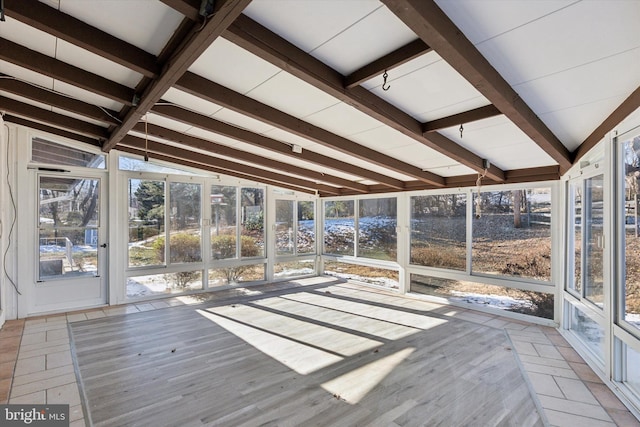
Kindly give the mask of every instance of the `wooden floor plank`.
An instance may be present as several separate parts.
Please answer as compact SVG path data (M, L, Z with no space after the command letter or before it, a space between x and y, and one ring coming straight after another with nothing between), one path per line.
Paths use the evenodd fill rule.
M227 426L290 425L350 426L487 425L544 425L504 331L433 313L433 304L414 301L406 305L404 299L350 284L320 282L308 287L269 286L253 288L251 293L235 292L192 306L181 306L72 323L70 327L81 382L92 423L97 426L171 425L182 426L218 425Z

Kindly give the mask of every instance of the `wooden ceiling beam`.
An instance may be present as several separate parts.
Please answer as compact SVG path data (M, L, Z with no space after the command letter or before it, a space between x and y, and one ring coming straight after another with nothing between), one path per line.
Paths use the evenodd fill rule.
M159 0L163 3L177 11L183 15L187 18L195 22L200 21L202 17L199 12L201 2L198 0Z
M629 115L637 109L640 108L640 86L637 89L633 91L629 97L628 97L590 134L574 152L574 156L573 163L575 164L590 150L601 140L604 138L605 134L612 130Z
M182 144L196 149L205 150L213 154L232 158L261 166L295 175L318 182L324 182L341 187L347 187L355 190L361 193L368 193L368 187L364 185L355 183L348 180L297 166L287 163L267 158L256 154L241 150L165 128L158 125L138 123L134 128L136 131L170 141Z
M434 132L454 126L457 126L476 121L477 121L503 114L492 104L457 114L423 123L422 126L423 134Z
M161 71L155 56L135 46L121 40L74 17L66 14L37 0L4 0L5 11L6 15L24 23L119 64L144 75L148 77L155 77Z
M132 105L134 90L125 86L43 54L0 37L0 59L72 85L97 94L126 105Z
M55 92L38 87L6 75L0 75L0 90L8 92L13 94L71 112L110 125L118 125L117 112L103 108L59 94Z
M293 153L290 145L250 131L233 126L212 118L172 105L157 105L152 108L152 113L234 139L261 148L341 172L382 183L389 188L402 188L404 184L402 180L397 180L370 170L334 158L303 149L302 153ZM351 183L359 188L352 188L359 193L361 188L369 187L363 184Z
M420 180L438 185L444 185L444 178L421 169L376 151L299 119L253 99L233 91L223 86L192 73L187 73L175 83L176 88L253 118L338 151Z
M155 153L150 157L154 159L174 164L215 173L230 176L249 181L257 181L254 176L232 171L228 171L214 166L201 164L186 160L172 157L158 153ZM275 186L301 192L312 194L317 193L313 190L282 183L261 178L260 183ZM115 149L126 153L144 157L145 151L130 147L122 144L118 144Z
M382 57L360 68L344 78L344 86L349 89L353 88L374 77L382 74L386 71L391 70L431 51L431 48L421 40L417 39Z
M341 189L303 179L266 170L220 158L207 155L151 140L147 140L131 135L127 135L119 144L148 152L186 160L199 164L215 166L221 170L239 172L259 180L264 178L272 181L287 184L292 184L298 187L321 191L337 195L341 194Z
M108 131L106 128L96 125L68 116L47 110L6 97L0 95L0 109L18 116L25 117L36 121L43 122L48 124L75 132L105 140L108 136Z
M224 33L224 37L235 44L351 106L419 142L479 172L483 171L481 158L453 141L443 136L434 142L434 133L423 135L422 124L413 117L359 85L348 90L344 86L344 76L245 15L241 15ZM505 178L502 171L495 167L488 171L488 175L498 180ZM444 178L438 177L438 181L432 181L437 185L443 185Z
M191 31L187 35L182 44L178 46L164 66L159 76L151 81L144 90L137 105L130 109L126 114L121 125L114 130L102 149L107 152L115 146L135 125L141 118L175 83L226 28L238 17L251 0L218 0L216 4L216 10L212 17L202 25L194 24Z
M4 121L27 127L54 135L95 146L100 148L101 144L100 140L92 138L62 129L47 125L20 117L14 116L10 114L5 114L3 117Z
M564 173L572 164L569 151L497 71L436 4L434 0L380 0L426 43L430 46L450 65L468 81L518 127L557 162Z

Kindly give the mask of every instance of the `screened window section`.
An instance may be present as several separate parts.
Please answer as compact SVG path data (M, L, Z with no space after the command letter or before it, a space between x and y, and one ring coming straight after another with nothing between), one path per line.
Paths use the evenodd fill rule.
M212 258L216 260L237 258L237 225L236 216L237 206L236 202L237 187L212 185L209 197L211 208L211 227L210 231L211 251Z
M417 196L411 197L411 239L410 262L416 265L464 271L466 267L466 236L467 230L466 226L467 194L451 194Z
M372 199L363 199L358 201L358 250L357 255L361 257L391 261L395 261L397 257L397 235L396 231L397 223L397 205L396 198L376 198Z
M201 218L201 185L199 184L176 182L170 182L170 201L169 230L170 239L169 244L170 263L179 263L198 262L202 260L201 251L201 234L200 230Z
M618 222L621 229L618 234L622 236L622 250L621 259L623 263L623 275L620 285L620 317L634 331L636 336L640 336L640 224L639 220L640 196L640 135L622 142L621 147L623 161L621 171L624 193L619 204L620 219ZM640 389L640 375L637 371L634 378L636 390ZM640 360L638 353L632 352L633 360Z
M355 252L354 244L355 240L355 211L355 200L337 200L335 201L325 201L324 210L324 253L338 255L344 255L353 256Z
M315 245L316 240L315 233L315 201L297 201L297 254L311 254L316 252Z
M241 257L265 257L265 252L264 201L264 190L261 188L241 188L241 250Z
M159 265L165 265L164 241L165 229L165 182L160 180L140 179L128 179L128 216L129 228L128 263L129 267L143 267Z
M324 208L324 253L330 255L351 256L388 261L395 261L397 257L397 198L374 198L373 199L325 201Z
M104 154L95 153L60 144L37 137L32 139L31 156L31 161L38 163L53 164L63 166L72 166L96 169L106 169L106 159Z
M280 199L276 201L276 222L275 227L276 251L276 255L293 255L296 248L296 244L294 222L294 200L280 200Z
M39 280L73 276L98 276L98 244L100 180L94 179L67 177L39 176L39 219L38 223L39 255Z
M504 191L490 191L474 193L474 211L472 227L472 272L490 275L518 277L547 282L551 281L551 188L534 188L533 189Z

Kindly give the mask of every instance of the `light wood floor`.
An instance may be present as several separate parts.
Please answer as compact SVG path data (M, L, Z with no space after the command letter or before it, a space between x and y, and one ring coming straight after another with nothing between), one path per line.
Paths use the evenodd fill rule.
M369 291L360 287L327 279L328 283L230 296L195 306L184 306L85 321L69 324L88 416L95 426L173 425L178 426L220 425L224 426L297 425L340 426L436 426L544 425L505 330L447 317L446 307Z

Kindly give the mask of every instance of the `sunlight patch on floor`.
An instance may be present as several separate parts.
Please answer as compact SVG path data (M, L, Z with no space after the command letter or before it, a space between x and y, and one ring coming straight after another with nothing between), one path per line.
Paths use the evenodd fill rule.
M208 312L218 314L278 336L343 356L351 356L377 347L383 344L382 342L364 337L358 334L342 331L314 322L313 319L301 320L291 316L279 314L268 310L246 305L233 305L209 308Z
M331 326L356 331L361 334L378 337L385 340L396 340L407 337L421 331L421 329L397 324L392 322L383 321L350 313L319 306L314 304L295 301L279 296L254 302L256 305L263 306L285 313L305 318Z
M230 332L258 350L300 374L306 375L343 360L344 358L326 351L316 348L255 328L205 310L196 310L196 312Z
M344 400L349 403L354 404L359 402L372 390L379 384L398 366L416 350L414 348L409 347L348 372L340 376L322 384L322 387L336 397Z
M306 292L284 296L283 298L306 303L335 310L382 321L390 322L410 327L426 330L445 324L448 320L415 313L402 312L392 308L346 300L340 300L334 297Z

